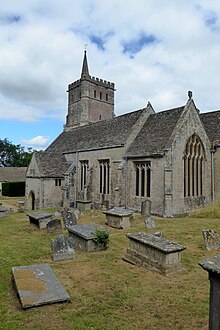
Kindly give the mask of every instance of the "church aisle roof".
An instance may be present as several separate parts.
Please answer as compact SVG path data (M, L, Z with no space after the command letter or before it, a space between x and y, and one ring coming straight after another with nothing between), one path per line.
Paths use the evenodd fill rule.
M131 129L136 122L144 111L144 109L136 111L110 119L87 125L71 129L71 130L62 132L54 142L48 147L46 151L52 151L64 153L79 151L84 150L97 149L120 146L124 145L130 133Z
M205 113L200 114L200 117L205 129L208 136L211 142L216 142L214 143L220 144L220 110L216 111Z
M168 142L175 127L185 107L180 107L168 110L153 114L151 114L140 132L135 139L126 153L126 157L137 157L159 155L163 154Z
M39 167L40 172L42 176L49 177L58 177L62 176L66 169L70 166L67 162L64 156L60 153L40 151L35 153L36 160Z

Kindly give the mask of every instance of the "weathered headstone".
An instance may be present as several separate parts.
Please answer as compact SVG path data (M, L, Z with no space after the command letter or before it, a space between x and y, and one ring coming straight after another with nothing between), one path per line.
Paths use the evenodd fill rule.
M63 220L65 227L68 228L70 226L76 225L77 223L77 221L76 216L74 212L67 209L64 209L62 212Z
M60 219L55 219L51 220L51 221L47 223L47 232L50 233L54 232L55 231L62 230L61 221Z
M144 220L144 221L146 228L150 229L155 228L156 228L156 226L154 220L150 217L146 217Z
M147 199L141 203L141 215L148 217L150 217L151 213L151 201L148 199Z
M203 229L202 232L203 237L204 241L204 245L207 250L219 249L220 247L220 238L216 231L211 229Z
M59 210L55 210L54 215L56 217L62 216L61 215L61 211Z
M51 245L53 256L53 260L56 261L60 261L65 260L74 259L76 255L75 252L73 245L73 239L72 237L68 237L62 234L61 234L52 240Z
M66 301L70 301L70 297L48 264L36 264L34 265L13 267L12 270L13 280L23 309L54 303L62 302Z

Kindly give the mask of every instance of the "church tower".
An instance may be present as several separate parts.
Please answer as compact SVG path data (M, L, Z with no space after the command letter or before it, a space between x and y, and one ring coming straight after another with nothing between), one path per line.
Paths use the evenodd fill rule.
M85 49L81 74L81 78L75 81L68 86L68 114L66 118L66 124L63 130L68 130L74 127L79 126L85 125L114 117L114 92L115 90L114 83L101 79L89 76L89 70L86 51Z

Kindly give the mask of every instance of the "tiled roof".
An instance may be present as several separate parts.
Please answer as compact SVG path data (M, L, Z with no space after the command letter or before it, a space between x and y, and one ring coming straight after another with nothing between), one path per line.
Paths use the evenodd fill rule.
M67 163L67 162L64 156L60 153L51 152L39 151L40 152L35 152L36 159L41 175L47 177L58 177L62 176L66 169L71 165Z
M142 129L133 142L128 150L126 154L127 157L150 156L163 154L164 149L168 146L167 144L176 125L178 120L180 117L184 109L184 106L177 108L168 110L153 114L150 115L148 119L145 123Z
M58 137L46 150L52 152L73 152L77 150L83 150L104 148L114 146L120 146L124 144L129 134L132 127L136 122L143 112L144 110L143 109L133 112L110 119L87 125L71 129L71 130L62 132Z
M0 181L25 181L26 171L27 171L27 167L0 167Z
M214 142L218 144L220 143L220 110L216 111L214 111L200 114L200 117L205 129L208 136L211 142Z

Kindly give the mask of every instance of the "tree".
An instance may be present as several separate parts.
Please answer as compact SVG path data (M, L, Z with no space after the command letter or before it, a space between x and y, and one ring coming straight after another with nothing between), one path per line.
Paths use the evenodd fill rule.
M6 138L2 140L0 138L0 167L27 167L29 164L33 153L32 148L28 148L27 152L26 150L25 152L25 148L20 145L21 144L15 145L13 144Z

